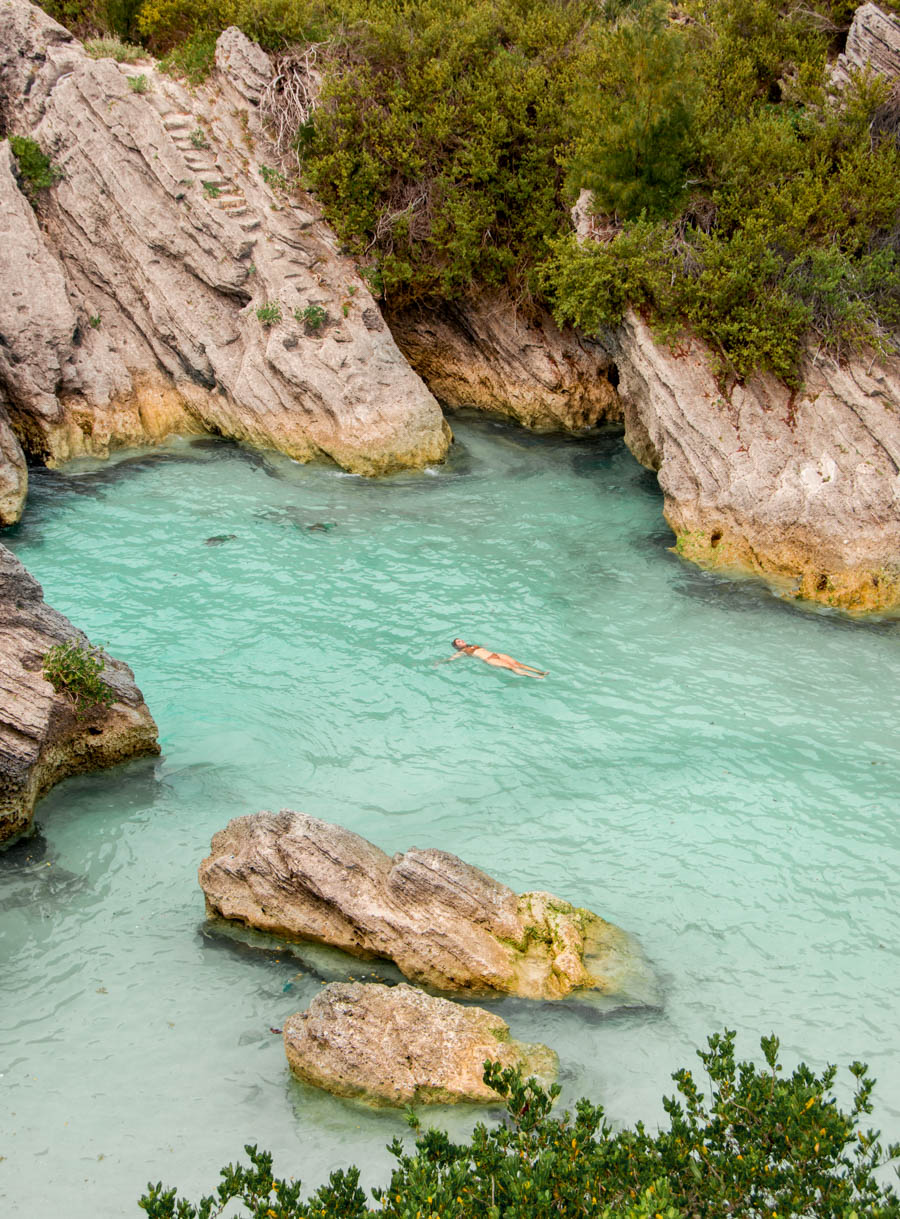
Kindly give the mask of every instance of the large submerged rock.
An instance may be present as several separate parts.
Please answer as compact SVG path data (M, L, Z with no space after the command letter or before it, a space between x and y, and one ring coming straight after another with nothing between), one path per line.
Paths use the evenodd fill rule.
M525 1077L536 1076L546 1087L556 1079L557 1055L545 1045L524 1043L511 1039L508 1025L500 1017L481 1008L460 1005L403 984L391 987L376 984L332 983L316 996L307 1011L290 1016L283 1028L285 1050L292 1072L307 1082L340 1096L357 1097L376 1104L399 1105L467 1102L492 1103L501 1098L483 1082L484 1062L488 1060L519 1069Z
M546 310L527 317L507 297L496 295L434 309L419 308L387 313L387 321L402 352L442 404L452 408L473 408L512 419L536 431L567 431L576 433L622 418L611 357L604 347L571 329L559 330Z
M61 614L44 604L42 589L10 551L0 545L0 842L28 828L36 801L61 779L78 772L104 768L139 755L158 753L157 728L134 681L133 672L123 663L106 656L103 679L113 691L116 699L109 708L96 709L79 720L69 695L56 691L43 676L43 656L56 644L73 640L86 646L88 640Z
M285 810L278 814L264 812L236 818L212 839L210 856L200 865L199 874L209 913L285 937L331 944L357 956L389 958L410 980L455 992L513 994L531 998L558 999L575 992L591 991L623 1003L655 1002L654 980L638 945L627 933L594 914L544 892L517 894L480 870L441 850L413 848L392 858L361 837L341 827L298 812Z
M220 37L216 71L207 86L190 91L156 70L151 61L130 65L88 58L80 42L28 0L0 0L0 123L5 131L34 139L63 175L54 187L37 193L37 220L20 187L7 143L0 144L0 269L6 291L0 306L0 383L13 429L28 454L51 465L82 454L104 455L113 447L144 443L174 431L208 431L305 459L326 456L348 469L373 474L440 460L449 442L449 430L434 399L400 354L371 296L308 196L288 190L258 114L259 91L271 70L266 55L235 29Z
M712 355L701 341L685 336L676 349L655 342L648 324L632 313L618 332L616 355L625 414L626 442L641 462L658 472L666 518L677 535L679 553L706 566L743 568L773 579L785 593L855 612L884 609L900 605L900 359L856 358L842 365L808 357L803 371L804 387L795 393L771 376L760 376L724 389L715 376Z

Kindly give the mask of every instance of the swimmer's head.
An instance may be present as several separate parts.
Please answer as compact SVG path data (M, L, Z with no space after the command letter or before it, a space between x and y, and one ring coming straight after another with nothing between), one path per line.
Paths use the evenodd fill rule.
M462 638L457 638L452 641L453 645L457 650L461 650L468 646Z

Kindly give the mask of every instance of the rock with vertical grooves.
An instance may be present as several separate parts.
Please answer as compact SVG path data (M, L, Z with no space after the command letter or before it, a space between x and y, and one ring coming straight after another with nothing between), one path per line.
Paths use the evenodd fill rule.
M851 72L868 70L891 79L900 77L900 18L885 12L873 3L866 3L856 10L848 35L844 52L839 56L832 70L832 80L837 87L844 87L851 82Z
M525 1078L535 1076L545 1087L556 1081L557 1055L545 1045L523 1043L510 1038L508 1025L500 1017L481 1008L460 1005L403 984L392 987L376 984L332 983L315 997L307 1011L290 1016L283 1028L285 1050L291 1070L302 1080L340 1096L360 1098L370 1103L396 1106L458 1102L493 1103L501 1098L483 1082L484 1063L488 1060L519 1069Z
M88 57L79 41L28 0L0 0L0 126L37 142L62 175L54 186L34 193L35 214L19 188L6 144L0 152L0 197L6 229L0 249L3 276L20 294L0 307L0 333L11 348L0 347L0 385L9 400L10 421L26 452L50 465L83 454L102 456L116 447L146 443L174 431L210 432L283 452L299 461L324 456L353 471L372 474L439 461L449 444L449 430L433 397L403 358L387 331L369 324L375 302L309 197L291 189L258 115L258 100L267 70L267 57L235 28L221 35L217 69L207 85L190 91L146 63L130 65ZM324 324L311 326L302 319L310 304L326 312ZM135 75L147 78L145 93L129 87Z
M471 408L509 418L535 431L581 432L622 418L616 389L609 377L612 361L606 348L571 329L560 330L545 310L526 318L505 296L496 295L443 306L439 309L416 308L386 313L388 324L401 350L441 403L452 408Z
M55 644L74 640L86 645L88 640L62 615L45 604L41 587L8 549L0 545L0 842L12 837L29 827L36 801L61 779L79 772L100 769L140 755L158 753L157 730L128 666L107 656L102 677L116 697L110 708L99 708L78 719L71 696L55 690L43 676L43 657Z
M441 850L413 848L392 858L361 837L337 825L287 809L276 815L266 812L236 818L212 839L210 856L200 865L199 874L209 913L287 938L329 944L361 957L391 959L410 980L448 991L478 994L501 993L548 999L589 993L614 1005L656 1002L655 981L638 945L628 934L593 913L541 891L518 895L480 870Z
M0 405L0 526L12 525L20 518L27 494L28 482L26 462L20 445L10 425L4 407ZM3 397L0 393L0 403Z
M676 348L657 343L647 323L632 312L618 332L614 353L620 373L628 444L639 460L658 473L666 518L677 535L680 554L705 566L748 570L774 580L781 592L853 612L888 609L900 605L900 359L855 358L840 366L809 354L802 369L803 387L795 393L771 376L757 376L743 383L722 385L711 351L697 339L685 336Z

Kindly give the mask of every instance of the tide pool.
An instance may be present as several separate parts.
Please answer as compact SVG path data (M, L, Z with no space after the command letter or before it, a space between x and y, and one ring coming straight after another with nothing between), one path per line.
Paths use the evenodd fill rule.
M617 1122L662 1121L661 1097L712 1030L737 1028L740 1053L759 1057L759 1036L777 1032L786 1064L866 1061L879 1081L873 1122L900 1139L900 822L897 793L900 622L856 623L782 602L759 583L705 574L674 556L657 486L612 433L587 441L534 437L491 423L456 420L454 454L446 467L374 482L213 441L172 441L161 449L58 472L35 471L25 521L1 536L43 585L47 601L131 667L160 728L163 756L64 782L37 806L36 835L0 855L0 1197L4 1213L104 1219L132 1214L148 1180L163 1180L196 1197L250 1141L274 1151L277 1170L316 1186L337 1166L358 1162L366 1185L384 1183L391 1161L384 1145L407 1128L402 1113L368 1110L292 1081L275 1028L321 988L321 972L275 947L251 946L208 926L195 872L213 833L237 814L289 806L344 824L391 852L413 845L446 848L517 889L546 888L636 933L662 978L662 1006L603 1015L577 1004L491 1003L522 1040L544 1040L560 1053L564 1106L587 1094ZM519 679L466 658L441 666L456 635L552 671L544 682ZM462 1136L485 1111L435 1108L425 1118Z

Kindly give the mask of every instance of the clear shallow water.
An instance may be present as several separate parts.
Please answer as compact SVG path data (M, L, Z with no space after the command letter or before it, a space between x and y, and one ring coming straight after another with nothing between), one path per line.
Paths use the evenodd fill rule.
M890 1137L900 1137L900 917L897 755L899 623L857 625L787 607L756 583L724 581L686 566L672 554L656 485L613 437L585 443L535 438L487 424L458 423L454 461L442 470L375 483L218 444L175 442L155 454L64 474L37 473L25 522L3 536L44 585L48 601L131 665L160 727L164 756L64 783L38 806L38 836L0 856L0 1156L0 1199L9 1213L96 1219L133 1214L148 1178L200 1193L249 1140L273 1149L278 1169L317 1185L335 1166L356 1160L370 1184L384 1179L391 1161L383 1146L406 1127L401 1114L369 1111L292 1082L272 1026L308 1003L322 981L283 952L254 949L208 930L195 874L212 834L234 814L290 806L343 823L391 851L414 845L447 848L520 889L545 887L635 931L664 978L663 1008L602 1017L577 1006L497 1003L518 1037L549 1042L560 1053L565 1104L587 1093L620 1122L661 1119L660 1097L711 1030L735 1026L745 1054L774 1029L789 1061L868 1061L879 1080L876 1118ZM519 680L468 659L435 668L457 634L553 671L545 682ZM429 1117L462 1134L478 1114L443 1108Z

